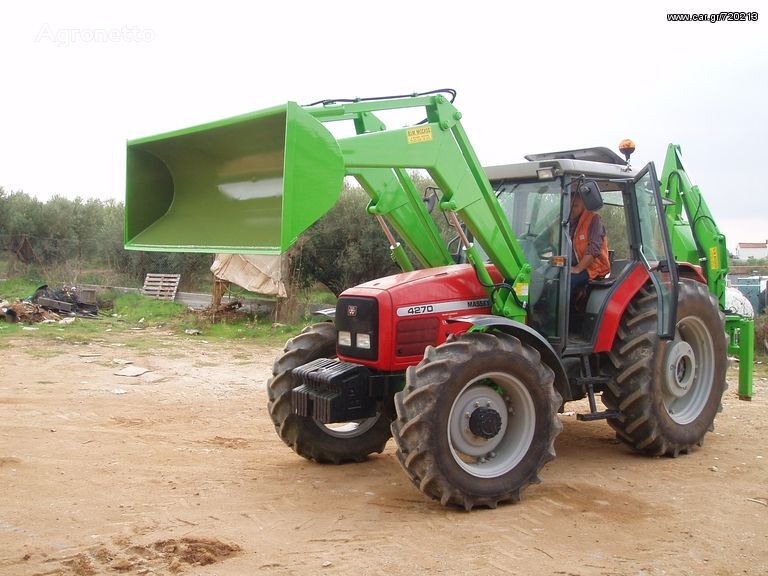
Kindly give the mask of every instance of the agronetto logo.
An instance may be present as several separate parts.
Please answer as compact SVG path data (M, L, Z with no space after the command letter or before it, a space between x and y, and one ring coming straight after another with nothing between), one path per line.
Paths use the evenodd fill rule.
M74 44L105 43L148 43L154 41L156 35L154 30L142 28L135 26L124 26L120 28L55 28L45 22L38 32L35 42L51 42L60 47L66 47Z

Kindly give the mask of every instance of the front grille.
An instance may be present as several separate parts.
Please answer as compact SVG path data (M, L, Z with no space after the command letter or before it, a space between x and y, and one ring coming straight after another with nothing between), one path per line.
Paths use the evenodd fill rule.
M335 323L337 331L347 331L351 333L352 346L342 346L337 344L338 352L344 356L376 361L378 357L378 302L372 298L350 297L343 297L338 299L336 308ZM356 343L358 334L369 334L371 342L370 349L357 348Z
M440 321L435 317L426 317L428 318L409 319L398 322L396 330L396 342L395 347L397 356L403 357L408 356L423 355L425 348L430 345L436 345L438 340Z

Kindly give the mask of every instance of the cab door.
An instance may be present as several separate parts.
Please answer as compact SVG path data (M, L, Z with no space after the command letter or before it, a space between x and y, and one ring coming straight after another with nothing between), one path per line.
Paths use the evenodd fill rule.
M639 173L632 183L635 212L635 229L636 247L640 260L647 267L651 279L656 289L658 304L658 333L661 338L670 339L675 336L676 312L678 297L678 273L672 250L654 164L649 162Z

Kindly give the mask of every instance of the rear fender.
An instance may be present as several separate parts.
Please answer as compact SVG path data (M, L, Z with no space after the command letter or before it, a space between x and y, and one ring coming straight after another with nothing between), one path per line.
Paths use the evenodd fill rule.
M707 284L707 280L703 274L701 266L694 265L688 262L678 262L678 274L681 279L686 278L705 284Z
M635 263L633 269L621 280L621 284L613 290L606 304L603 305L600 321L597 327L597 337L593 351L597 353L610 351L621 320L627 307L634 296L649 279L649 273L641 263Z

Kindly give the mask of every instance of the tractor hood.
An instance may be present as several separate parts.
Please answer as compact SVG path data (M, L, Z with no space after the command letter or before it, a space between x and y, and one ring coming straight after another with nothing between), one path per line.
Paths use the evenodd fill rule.
M420 303L471 298L488 298L485 290L479 283L474 269L468 264L458 264L397 274L367 282L343 292L341 297L353 295L363 295L383 297L382 292L388 293L392 303L396 305L404 305L410 303ZM495 281L500 281L501 277L493 266L489 265L488 269Z

